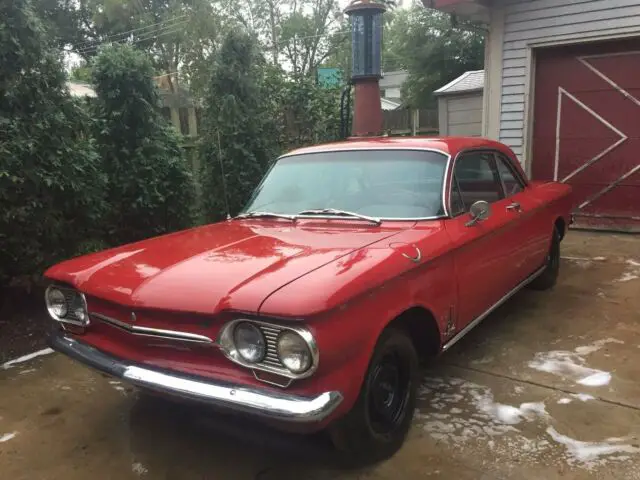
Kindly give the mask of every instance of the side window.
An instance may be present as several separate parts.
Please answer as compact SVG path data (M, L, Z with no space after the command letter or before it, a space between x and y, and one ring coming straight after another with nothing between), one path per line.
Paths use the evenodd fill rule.
M503 155L497 155L497 168L504 186L505 196L508 197L516 194L520 192L524 189L524 186L518 177L514 173L511 167L509 166L508 161Z
M459 182L476 181L494 181L494 172L492 166L492 154L484 152L469 152L471 153L464 154L456 161L455 172Z
M457 195L456 189L452 187L452 197L451 202L453 213L456 214L455 204L461 204L464 212L468 212L472 204L478 201L483 200L489 203L496 202L502 198L502 188L497 170L496 170L494 157L492 153L484 152L470 152L462 155L456 160L453 174L456 181L454 186L459 190L459 202L456 202L453 196Z

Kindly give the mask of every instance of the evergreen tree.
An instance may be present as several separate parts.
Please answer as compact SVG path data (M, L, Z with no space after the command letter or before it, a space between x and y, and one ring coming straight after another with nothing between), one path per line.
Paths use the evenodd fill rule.
M98 147L108 179L107 194L110 207L105 217L104 226L110 242L125 243L191 226L194 220L194 187L177 134L159 112L159 94L152 78L154 72L149 57L130 46L119 45L106 48L96 57L92 65L92 75L98 97L96 104L97 129L96 134Z
M232 31L225 39L217 55L205 102L204 126L200 151L203 164L203 200L206 220L213 221L223 218L226 213L235 214L243 207L252 191L263 175L277 152L277 137L275 121L269 117L270 101L266 94L264 72L264 60L258 52L255 41L243 31ZM228 194L229 212L224 197L225 183Z
M72 100L66 87L62 63L54 50L48 45L41 21L36 17L29 0L13 0L9 2L0 2L0 66L0 184L0 282L14 276L39 273L48 264L76 253L84 241L92 239L100 217L103 195L104 178L100 170L100 164L87 128L92 123L79 103Z
M393 38L391 58L402 59L401 63L409 71L409 76L403 87L403 98L408 105L417 108L436 108L437 100L432 92L469 70L478 70L483 68L484 58L484 35L473 23L466 21L453 21L450 15L418 6L414 7L398 14L387 37Z

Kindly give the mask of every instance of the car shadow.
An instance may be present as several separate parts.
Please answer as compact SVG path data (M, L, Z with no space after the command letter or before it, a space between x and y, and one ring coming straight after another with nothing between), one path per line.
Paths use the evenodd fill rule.
M129 422L131 451L136 463L142 465L151 478L174 478L187 479L222 478L266 480L271 479L329 479L350 471L363 472L372 465L353 464L339 454L325 434L302 435L282 432L243 417L215 412L205 406L182 403L140 393L130 409Z

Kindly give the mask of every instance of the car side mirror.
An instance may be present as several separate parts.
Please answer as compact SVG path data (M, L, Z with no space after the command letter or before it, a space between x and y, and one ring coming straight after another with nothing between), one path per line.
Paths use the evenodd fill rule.
M491 209L489 203L481 200L476 202L472 204L470 208L470 212L471 220L464 225L466 226L472 226L483 220L487 219L491 213Z

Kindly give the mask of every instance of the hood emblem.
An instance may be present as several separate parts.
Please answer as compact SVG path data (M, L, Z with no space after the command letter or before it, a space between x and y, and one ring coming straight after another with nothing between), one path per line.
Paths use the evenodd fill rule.
M131 323L135 323L137 319L136 314L133 312L131 312L130 319Z

